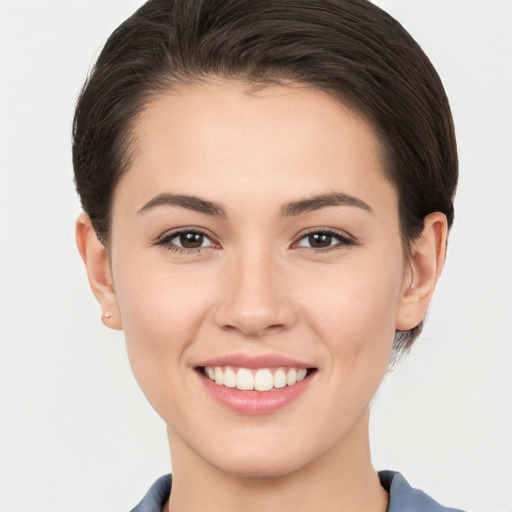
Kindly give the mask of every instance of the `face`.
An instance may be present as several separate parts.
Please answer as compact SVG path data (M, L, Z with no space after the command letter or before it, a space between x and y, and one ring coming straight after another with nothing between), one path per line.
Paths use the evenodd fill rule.
M397 194L383 172L378 142L370 125L327 94L305 87L270 86L253 93L237 82L216 82L157 96L137 122L134 162L117 187L113 208L111 250L112 278L131 365L142 390L167 424L172 450L220 470L239 475L284 475L328 457L354 457L367 440L368 407L386 371L402 299L410 281L399 230Z

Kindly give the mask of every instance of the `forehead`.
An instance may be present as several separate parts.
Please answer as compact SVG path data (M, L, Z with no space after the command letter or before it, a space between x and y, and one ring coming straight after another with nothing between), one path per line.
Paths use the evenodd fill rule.
M218 200L234 201L244 197L264 197L282 203L297 197L340 190L355 196L378 196L385 188L395 202L394 190L384 175L379 141L371 125L353 111L326 93L311 87L294 84L288 86L271 85L254 89L241 82L227 80L206 83L189 87L179 87L154 98L137 120L134 131L134 156L132 164L119 186L118 193L127 193L148 199L153 195L164 192L185 193L208 196L214 194L221 196Z

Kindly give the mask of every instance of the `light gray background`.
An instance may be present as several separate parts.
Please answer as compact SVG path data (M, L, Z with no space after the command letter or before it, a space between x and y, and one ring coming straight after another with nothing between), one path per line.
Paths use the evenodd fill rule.
M74 101L88 69L109 33L142 2L138 0L1 0L0 5L1 79L1 328L0 511L126 511L135 505L155 478L170 470L164 425L148 405L131 376L121 334L104 328L74 244L74 220L80 209L74 192L70 154L70 131ZM377 3L396 16L422 45L441 74L452 103L460 150L461 177L456 206L456 223L451 235L447 266L438 289L424 333L409 358L387 379L375 401L372 423L373 454L376 468L399 469L413 485L423 488L445 504L480 512L512 511L512 340L510 321L512 309L512 171L510 162L512 109L512 1L506 0L381 0Z

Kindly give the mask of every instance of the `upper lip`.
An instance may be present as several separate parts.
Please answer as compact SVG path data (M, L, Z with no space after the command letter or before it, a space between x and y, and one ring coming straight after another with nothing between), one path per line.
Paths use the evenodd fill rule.
M253 355L238 353L211 358L200 362L195 366L202 367L225 366L232 366L246 368L259 368L282 367L307 368L314 368L314 365L292 358L277 354L269 354Z

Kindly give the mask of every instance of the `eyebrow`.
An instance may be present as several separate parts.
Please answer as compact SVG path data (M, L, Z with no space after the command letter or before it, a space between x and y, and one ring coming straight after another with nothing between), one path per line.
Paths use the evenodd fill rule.
M333 193L319 195L297 201L291 202L281 208L281 216L285 217L298 215L320 209L325 207L338 206L351 206L360 208L373 214L372 208L366 203L360 199L344 193L337 192Z
M337 192L335 193L323 194L288 203L281 208L281 217L287 217L294 216L313 211L326 207L339 206L351 206L360 208L373 214L372 208L366 203L360 199L344 193ZM156 196L139 209L137 215L143 214L154 208L162 206L177 206L215 217L226 217L226 213L223 207L213 202L195 196L175 194L163 193Z
M226 215L224 208L217 204L200 198L195 196L185 195L178 195L166 193L163 193L158 195L145 204L137 213L138 215L143 214L152 209L161 206L177 206L215 217L225 217Z

